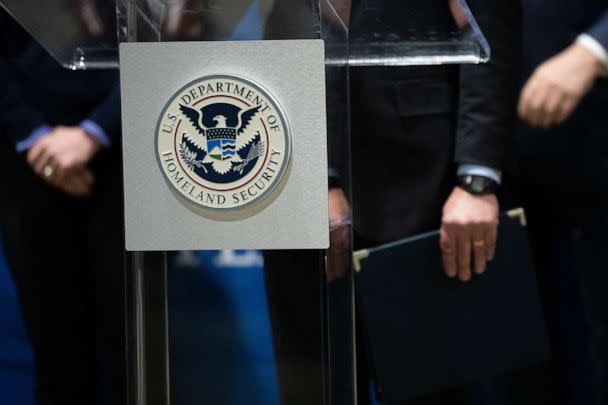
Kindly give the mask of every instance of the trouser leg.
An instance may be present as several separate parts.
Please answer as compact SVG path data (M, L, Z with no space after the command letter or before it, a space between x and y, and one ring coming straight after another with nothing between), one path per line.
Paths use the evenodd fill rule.
M95 339L95 326L92 301L92 282L86 264L82 234L82 222L83 202L72 199L53 189L36 177L26 165L22 157L12 162L12 194L3 205L2 212L7 260L14 277L26 326L33 346L36 371L36 388L39 405L97 403L97 377Z
M100 155L93 165L93 169L98 176L87 213L87 224L88 246L87 257L93 280L96 318L100 330L97 336L102 338L99 345L103 369L107 370L108 389L103 395L113 404L120 405L126 403L126 363L125 306L125 262L123 237L124 233L122 199L121 159L119 151L115 150Z

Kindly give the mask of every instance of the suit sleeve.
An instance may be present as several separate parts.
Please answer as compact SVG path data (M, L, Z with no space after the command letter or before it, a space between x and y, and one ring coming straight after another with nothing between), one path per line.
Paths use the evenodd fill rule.
M8 136L11 142L15 144L29 136L31 132L45 124L44 118L41 114L28 104L20 88L16 70L11 60L11 53L9 49L10 44L14 42L14 23L8 15L4 11L0 10L0 133L3 136Z
M112 144L116 144L119 140L121 129L121 120L120 87L118 81L117 82L110 93L89 115L87 119L99 125L107 136Z
M491 46L491 55L489 63L474 65L464 65L459 68L459 104L455 151L455 161L459 164L468 164L481 165L502 171L506 166L510 152L516 120L516 110L521 42L520 36L521 22L521 9L519 3L508 0L468 0L467 2L479 26Z
M586 33L591 36L599 42L606 49L608 49L608 10L607 8L594 25L587 30Z

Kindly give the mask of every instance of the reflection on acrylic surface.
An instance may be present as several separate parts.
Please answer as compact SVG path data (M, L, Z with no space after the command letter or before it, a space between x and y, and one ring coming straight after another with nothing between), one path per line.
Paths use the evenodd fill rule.
M204 403L218 404L278 405L278 397L275 364L264 282L262 254L255 251L226 251L178 252L169 257L168 287L169 293L169 348L171 361L170 380L172 403L176 405L200 404Z

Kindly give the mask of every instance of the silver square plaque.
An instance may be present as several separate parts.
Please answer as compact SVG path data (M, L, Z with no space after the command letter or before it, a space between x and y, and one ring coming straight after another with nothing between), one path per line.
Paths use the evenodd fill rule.
M120 44L126 241L128 251L219 249L323 249L328 247L327 166L324 48L322 40L279 41L127 43Z

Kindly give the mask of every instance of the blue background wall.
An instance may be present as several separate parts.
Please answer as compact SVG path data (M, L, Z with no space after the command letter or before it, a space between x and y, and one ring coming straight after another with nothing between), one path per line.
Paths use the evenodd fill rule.
M2 249L2 244L0 244L0 402L4 405L30 405L34 403L33 394L33 362L31 350L21 317L19 306L14 285L7 266Z

